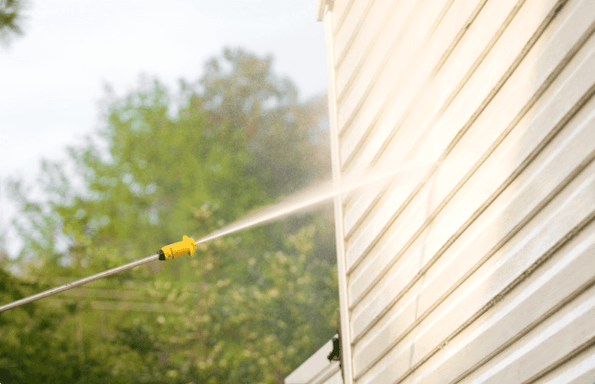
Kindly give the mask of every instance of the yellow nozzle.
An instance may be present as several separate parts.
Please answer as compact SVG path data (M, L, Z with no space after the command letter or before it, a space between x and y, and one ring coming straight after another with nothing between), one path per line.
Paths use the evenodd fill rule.
M196 245L195 240L184 235L182 241L177 243L172 244L165 246L158 251L159 256L159 260L169 260L177 257L187 253L192 257L193 253L196 249Z

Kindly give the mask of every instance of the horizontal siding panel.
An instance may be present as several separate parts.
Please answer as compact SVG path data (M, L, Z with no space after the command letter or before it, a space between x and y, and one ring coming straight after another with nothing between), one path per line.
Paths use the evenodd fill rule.
M385 36L381 36L379 42L363 66L359 75L347 94L338 95L337 105L338 117L338 125L340 129L340 136L344 133L351 118L358 110L373 86L378 84L377 80L389 68L391 73L399 73L409 60L411 56L423 41L426 33L434 19L429 20L430 16L439 14L440 9L431 6L432 1L422 0L413 2L409 1L403 1L404 7L399 9L394 20L389 23L390 28ZM387 78L394 81L393 75ZM341 76L340 70L336 77ZM401 60L396 60L397 56Z
M346 15L344 23L339 33L335 37L335 43L334 47L335 51L336 65L340 65L343 59L345 54L350 48L357 37L360 29L366 16L369 12L372 5L376 0L356 0Z
M392 28L388 24L389 20L394 19L394 13L402 2L398 0L373 0L370 11L362 21L362 25L359 33L357 33L349 50L344 50L343 54L338 60L336 66L337 75L336 84L336 91L338 95L343 94L347 86L352 80L356 74L360 73L362 64L370 55L371 51L380 38L387 35L386 29Z
M497 136L506 127L508 116L512 118L521 111L529 101L534 100L534 92L538 90L543 82L552 80L552 74L556 75L560 64L569 54L569 44L564 44L562 49L556 49L562 40L576 37L576 25L587 29L590 25L582 25L576 17L570 20L567 15L555 20L551 33L547 33L545 39L525 59L510 81L500 81L505 87L497 86L499 92L495 94L496 99L487 105L487 111L482 108L483 114L476 113L470 116L471 112L464 109L462 104L475 105L482 102L473 100L474 94L488 93L492 88L491 83L496 83L497 79L492 73L484 72L492 80L488 81L481 75L474 83L470 80L467 85L475 83L470 88L464 87L460 94L465 96L461 99L453 102L460 105L456 109L447 111L436 132L438 145L444 147L448 145L444 154L449 155L457 145L467 163L455 160L451 162L445 161L437 178L436 192L432 197L432 207L429 211L444 204L444 198L456 192L451 190L472 167L479 158L475 168L481 164L484 151L488 149L491 142L485 138L493 135ZM387 229L386 225L395 219L391 218L384 224L384 231L372 233L363 225L350 242L358 246L347 250L348 265L351 265L378 241L378 237ZM388 252L374 252L374 257L366 258L358 269L384 270L392 258ZM393 242L390 249L401 249L415 233L419 234L418 227L406 225L407 232L388 231L399 244L395 247ZM419 193L404 211L405 215L422 204L422 193ZM464 135L451 127L471 127L471 132ZM377 211L366 217L365 223L376 221ZM420 144L426 147L426 151L433 147L432 140L426 140ZM433 188L432 184L425 184L421 190ZM494 122L498 123L502 121L506 122L501 127L494 126ZM525 26L531 17L522 19ZM479 116L481 124L470 124L476 122ZM522 85L530 86L529 90L523 89ZM514 29L504 32L521 32ZM383 263L383 267L379 269L378 262ZM480 66L476 74L483 72ZM463 137L463 145L457 144ZM382 243L386 244L388 239L383 239ZM499 52L508 56L509 52ZM508 100L512 96L515 103ZM393 185L392 191L399 187ZM440 174L449 176L440 178ZM352 294L352 300L358 296ZM541 68L537 73L534 68ZM374 261L377 265L371 266ZM401 220L397 217L397 223ZM358 274L357 269L354 278Z
M333 2L331 15L332 19L333 27L333 34L336 35L341 28L345 20L347 14L349 10L357 0L334 0Z
M531 200L542 198L551 190L586 157L587 152L593 150L593 144L585 146L580 140L595 140L595 124L594 117L590 115L590 121L581 123L580 130L563 132L567 136L571 134L569 141L557 145L564 146L564 152L555 154L543 154L545 160L538 160L497 199L465 232L456 242L447 249L446 256L442 255L434 267L435 273L430 270L430 274L424 278L425 290L434 287L438 291L445 286L442 279L465 273L467 266L460 264L469 261L462 256L469 254L481 254L481 250L495 246L508 231L514 231L519 222L523 219L523 213L529 212L538 202ZM411 256L406 258L396 273L390 274L385 286L390 302L371 299L362 305L362 309L356 308L353 314L353 328L356 339L365 326L384 309L393 304L406 284L410 284L414 276L417 281L421 272L431 257L435 257L433 251L437 251L441 244L432 244L433 238L429 238ZM445 273L441 266L455 251L459 261L448 261L452 264ZM435 228L438 234L446 230L452 221L447 217L441 226ZM492 175L499 177L486 171L484 180L476 180L476 192L482 182L487 182ZM415 293L415 286L409 289L408 296ZM469 195L465 195L460 201L465 201ZM503 220L509 216L516 219ZM556 148L550 147L548 153ZM564 134L556 139L564 138ZM496 172L496 166L491 168ZM397 287L391 287L392 282ZM425 307L421 301L420 307ZM554 172L560 172L557 176ZM500 232L500 236L494 235Z
M436 218L431 228L433 236L426 241L427 234L423 233L416 242L390 269L380 284L376 285L369 295L368 299L353 310L353 330L355 338L376 317L398 297L400 292L444 246L448 238L455 235L461 228L455 224L465 220L477 210L473 207L481 205L485 199L497 191L506 180L519 170L536 149L542 145L568 115L572 115L575 106L591 89L595 81L595 41L593 37L588 44L542 97L534 108L504 140L501 144L462 188L454 199ZM568 135L577 128L578 123L585 124L585 114L595 108L595 101L592 100L573 121L574 128L569 126L564 134ZM360 290L353 293L366 289L368 283L363 277ZM579 128L583 130L583 134L588 134L593 126ZM525 172L524 177L528 177L534 170Z
M447 282L465 274L473 264L469 255L474 255L475 260L481 258L484 252L497 245L508 232L514 233L518 224L550 191L554 191L557 186L569 174L595 149L595 115L593 102L584 110L584 114L590 113L586 119L576 119L574 129L565 129L539 157L543 160L536 159L532 165L503 193L498 198L476 222L449 248L449 252L441 257L424 279L424 290L435 293L445 291L448 286ZM418 281L415 286L411 287L399 305L392 309L387 316L394 314L414 300L422 282ZM417 299L418 308L428 308L434 299ZM404 282L406 276L400 276Z
M354 384L375 383L571 383L583 381L590 384L595 378L595 125L595 0L336 0L332 5L333 31L328 30L332 49L333 118L337 126L338 157L333 165L345 179L409 164L422 164L416 169L342 196L341 245L344 249L342 310L348 372ZM335 362L307 376L310 384L337 384L343 381Z
M574 238L531 274L509 293L453 338L447 341L442 349L438 351L418 370L413 374L409 384L447 382L457 381L463 378L499 353L572 300L585 289L594 284L595 266L592 262L592 257L595 252L595 223L591 222L589 226L584 229Z
M413 367L437 347L463 324L500 295L507 292L507 288L523 275L534 263L547 256L554 245L565 239L566 235L585 220L593 220L595 205L595 163L593 163L577 177L543 210L509 242L499 249L467 279L459 286L427 316L420 317L415 327L405 330L407 322L399 321L395 318L391 319L391 324L371 333L365 343L354 348L354 367L356 377L366 373L358 382L365 383L374 378L377 382L390 383ZM424 310L416 310L414 305L412 315L416 318ZM367 372L367 368L381 357L380 363Z
M484 366L465 379L461 383L481 382L487 384L514 383L522 383L530 380L540 372L557 363L585 343L593 343L595 339L595 328L592 323L595 318L595 287L593 287L577 298L567 306L533 330Z
M362 231L359 232L357 238L350 238L346 240L347 249L346 254L348 268L352 268L359 258L365 255L368 249L376 238L385 231L385 226L389 222L396 212L400 213L391 230L400 231L401 238L408 238L424 223L431 213L427 208L427 201L431 198L434 191L429 188L424 188L417 192L413 202L401 213L398 211L399 205L393 202L400 197L406 200L409 190L407 186L413 184L408 182L403 189L393 189L390 194L377 205L377 209L371 213L371 217L367 218L367 224ZM409 176L415 181L425 178L424 174ZM413 185L412 191L419 189L417 185ZM353 276L354 280L358 278L359 274ZM357 299L361 293L352 298ZM387 258L390 255L384 254Z
M364 172L371 165L373 160L382 153L390 137L391 143L389 152L393 155L389 160L384 159L382 164L397 164L403 161L424 133L432 120L438 119L438 113L443 113L452 99L466 82L490 49L489 43L501 32L503 21L517 2L508 0L500 2L490 2L486 3L463 2L477 7L461 9L458 2L454 3L433 38L433 43L452 46L443 49L444 53L438 62L424 54L421 61L412 63L413 72L403 77L404 84L399 84L391 90L391 96L380 106L382 101L369 103L355 119L362 126L372 125L378 127L356 155L355 162L346 172L357 174ZM452 40L452 30L448 30L448 26L454 24L460 27L459 34ZM427 73L424 63L435 65L429 77L423 78ZM466 20L458 20L457 16L467 17L471 8L473 11ZM428 153L432 158L438 153ZM375 194L370 194L369 199L374 198Z
M497 30L514 3L510 5L505 2L490 2L480 15L478 20L470 26L469 31L457 47L448 62L440 67L440 75L431 83L431 88L438 92L433 92L432 97L426 95L421 99L425 109L421 115L430 118L446 100L448 96L457 85L466 75L472 65ZM387 127L397 126L397 121L400 117L394 114L397 110L405 114L405 108L414 94L414 90L422 86L420 69L410 79L419 79L406 88L411 92L401 92L398 96L391 111L392 117L382 123L383 129L379 130L374 138L358 157L352 173L359 174L368 166L392 130ZM368 210L379 194L381 189L372 187L357 193L357 199L345 209L344 225L346 238L350 237L357 224L362 220L361 212ZM438 42L444 45L448 45L448 40L439 39L438 37L452 36L452 31L446 30L448 25L456 22L456 18L460 16L466 17L470 9L461 9L456 2L447 15L445 21L435 35ZM409 129L407 136L399 138L395 153L407 153L407 149L415 145L423 131L422 129ZM390 164L397 164L404 159L392 158ZM457 25L465 30L464 23L459 20ZM430 152L427 157L435 157ZM370 103L370 109L376 103ZM419 128L423 123L417 123ZM490 20L497 23L489 23ZM370 122L373 117L369 116Z
M470 85L469 79L477 70L474 62L482 63L483 72L504 76L516 56L524 48L531 36L530 27L536 28L545 16L543 11L538 13L537 0L532 3L536 9L526 5L523 12L514 19L514 24L508 31L503 41L499 42L495 48L495 56L503 56L494 65L493 60L482 60L489 52L485 47L496 35L503 20L516 2L489 2L478 17L477 23L470 24L471 33L466 34L444 65L429 88L427 94L423 94L418 105L414 105L414 111L406 114L406 120L399 123L399 133L390 141L390 155L381 161L381 167L422 158L434 158L447 147L450 141L445 136L455 137L466 121L452 121L449 115L442 115L463 86L471 89L466 93L476 97L466 108L456 109L463 119L471 118L476 108L497 84L498 77L490 82L476 75ZM401 119L406 107L408 95L404 93L396 98L384 120L390 126ZM384 141L376 143L376 147L367 147L357 158L357 167L367 166L379 152L380 146L384 145ZM371 203L376 197L375 191L371 190L363 194L354 205L355 209L368 209ZM346 222L349 231L353 231L359 223ZM436 131L440 129L446 132L438 139ZM493 19L500 22L494 24L487 22ZM525 21L527 13L534 15ZM351 171L356 174L364 169ZM552 7L555 0L549 0ZM459 105L468 102L464 99Z
M595 344L579 354L571 360L565 362L551 372L534 382L534 384L569 384L573 383L584 384L590 384L595 383Z
M426 43L418 47L414 56L407 63L403 57L394 57L405 69L399 71L394 69L396 64L390 64L386 77L392 77L395 81L388 81L381 78L372 90L368 99L353 119L353 126L341 141L341 162L344 166L364 140L371 141L366 144L366 153L358 156L357 162L349 172L359 173L369 165L372 159L392 132L398 129L398 117L388 120L380 117L390 104L404 113L410 108L410 104L420 101L420 91L424 90L442 67L445 60L467 32L474 40L481 39L480 35L489 34L487 42L491 36L489 24L482 24L480 29L475 22L469 29L465 28L474 18L476 13L482 8L485 2L480 0L468 1L460 0L446 3L447 11ZM465 57L453 67L458 71L463 71L475 61ZM495 9L489 10L494 13L490 19L497 29L501 22ZM476 42L465 46L480 52L485 44ZM504 9L508 2L514 3L518 0L508 0L494 3ZM448 79L456 85L457 73L449 73ZM451 87L442 85L438 89L450 92Z
M399 194L399 197L394 197L378 192L386 188L385 182L379 185L373 185L371 188L365 187L361 193L361 198L373 192L378 201L377 206L387 207L386 202L390 197L394 200L400 197L400 201L404 201L423 179L429 170L431 164L414 167L410 170L391 179L393 183L397 183L399 187L395 193ZM369 213L369 207L377 202L370 202L367 206L359 203L359 201L353 205L344 209L344 228L351 229L357 222L365 219L364 215ZM353 232L349 233L347 229L345 229L345 240L348 242ZM390 216L387 220L395 214L395 210L391 212L384 212ZM377 223L382 225L382 221ZM395 209L399 207L390 207ZM383 229L380 226L378 230Z

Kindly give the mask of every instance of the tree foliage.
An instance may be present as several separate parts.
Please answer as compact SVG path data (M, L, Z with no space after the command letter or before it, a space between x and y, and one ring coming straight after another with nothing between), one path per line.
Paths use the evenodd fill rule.
M16 36L22 35L23 9L25 4L25 0L0 0L0 42L7 44Z
M254 158L251 165L255 168L259 183L272 197L297 191L313 180L319 180L330 176L330 157L327 132L319 129L320 117L327 112L326 97L316 98L304 104L297 103L297 90L289 80L277 77L271 70L272 57L261 59L240 50L232 50L226 49L222 59L215 58L209 61L205 67L205 76L198 82L203 92L192 99L194 105L209 111L214 118L228 122L237 127L243 127L248 143L248 149Z
M293 85L272 75L270 58L262 59L239 50L225 50L223 57L208 62L205 77L194 83L185 83L175 97L158 80L143 78L136 90L121 98L110 92L103 103L103 126L98 136L68 150L76 171L71 175L59 164L45 163L38 183L44 198L34 201L19 182L12 183L14 195L21 208L21 219L17 224L26 243L16 265L23 279L48 286L60 279L70 280L95 273L155 252L165 244L181 240L181 235L202 236L329 173L328 147L320 137L325 108L321 98L300 105ZM40 319L55 313L48 326L53 336L42 334L38 340L57 339L47 345L65 352L65 356L48 354L46 365L55 357L57 364L66 364L59 382L186 383L278 383L335 333L337 303L333 228L327 210L200 244L192 260L186 257L144 266L92 284L89 288L34 304ZM18 312L10 329L19 329L15 341L33 339L31 328L18 328L29 319ZM0 359L0 382L4 383L3 373L10 372L10 363ZM35 356L28 354L25 360L34 365ZM29 382L20 376L10 377L16 382ZM44 348L39 343L30 345L32 350ZM0 281L13 279L4 273Z

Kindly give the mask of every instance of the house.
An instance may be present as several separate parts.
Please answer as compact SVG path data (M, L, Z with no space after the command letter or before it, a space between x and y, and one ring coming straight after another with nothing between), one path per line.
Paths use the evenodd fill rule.
M369 186L335 199L341 324L342 380L336 362L325 361L329 343L287 378L310 383L562 383L595 383L595 96L595 0L317 0L317 16L325 25L328 63L329 99L334 178L358 177L377 169L406 169L381 185Z

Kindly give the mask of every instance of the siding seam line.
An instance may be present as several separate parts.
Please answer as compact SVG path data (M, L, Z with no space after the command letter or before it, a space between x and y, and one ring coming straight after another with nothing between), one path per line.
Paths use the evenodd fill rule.
M498 304L506 295L520 284L532 274L542 265L550 259L562 248L593 222L595 218L595 212L584 219L552 247L533 263L523 274L519 276L499 293L452 334L444 340L443 345L447 344L465 329L485 313ZM483 359L454 379L451 383L457 383L464 379L513 344L565 306L571 302L577 297L595 284L595 276L594 276L559 302L552 307L541 316L528 325L507 341L489 354ZM438 351L431 352L429 357Z
M440 70L460 41L481 10L484 6L487 0L483 0L476 8L472 14L467 20L463 27L455 37L434 68L424 83L420 90L427 90L426 86L430 83ZM356 222L345 235L347 242L353 236L372 211L378 205L393 182L380 190L375 198L370 204L368 209L360 216ZM393 88L377 114L370 125L371 133L365 137L371 137L379 128L378 121L383 117L390 102L394 101L399 87L400 81ZM386 140L388 142L393 138L401 127L403 121L412 112L409 107L405 114L396 125L396 126ZM346 201L345 208L349 209L356 193L350 193L345 200ZM350 267L349 274L358 266L363 259L363 256ZM419 92L414 98L410 105L416 104L418 100L423 92ZM365 140L357 146L363 148L371 138ZM370 251L377 241L372 243L363 253ZM349 164L345 163L343 172L348 173ZM419 192L419 189L410 192L415 195ZM395 212L395 220L401 212ZM411 201L406 201L401 205L407 205ZM423 180L420 183L426 184L427 180ZM374 167L370 165L368 170ZM526 0L520 0L522 3ZM389 222L393 222L392 218ZM349 158L354 160L354 157ZM464 76L463 80L466 81Z
M543 200L518 224L514 227L481 259L430 307L411 324L403 333L378 355L379 356L355 377L356 381L360 378L376 364L397 345L430 314L438 306L460 286L503 246L512 238L542 210L546 206L595 159L595 151L594 151L578 166ZM566 241L566 237L570 238L574 237L576 228L583 227L595 218L595 212L592 212L552 247L555 248L559 242ZM413 366L410 370L415 370L432 355L427 355ZM542 257L548 254L547 250ZM458 329L456 334L461 333Z
M375 325L382 319L386 314L411 288L433 265L463 233L497 198L539 155L543 150L562 130L569 122L595 94L595 84L593 84L551 130L537 146L495 191L444 244L428 262L411 280L394 299L392 299L382 312L377 315L353 340L354 344L360 340ZM514 127L522 117L513 121L512 127L503 132L502 136L506 136ZM494 144L498 145L502 142L497 140ZM370 290L380 282L376 281ZM531 108L527 108L523 115L530 109ZM357 306L353 305L351 311ZM391 265L385 269L390 269ZM585 159L589 160L590 156ZM489 154L493 153L493 149Z
M379 36L383 34L389 24L389 20L391 20L399 4L404 0L395 0L392 4L383 21L381 26L371 39L372 43L367 44L365 52L361 56L359 60L349 77L340 93L339 99L341 100L345 98L345 93L350 91L352 87L355 80L355 74L361 72L361 69L368 60L371 52L376 46L378 44ZM343 63L341 62L337 65L337 69L339 72ZM344 136L343 133L340 137Z
M492 49L524 4L527 0L520 0L515 5L501 26L467 72L448 97L436 115L425 129L426 135L446 111ZM438 161L442 162L458 142L487 106L491 100L518 66L530 49L525 52L527 46L532 47L531 38L529 42L517 57L482 103L462 128L460 132L455 136ZM387 138L372 161L370 167L373 167L376 163L380 162L380 158L386 151L391 141L394 140L398 129L395 129ZM353 226L347 235L352 236L359 229L366 217L361 217ZM370 205L367 211L372 211L375 207L374 205L391 186L388 186L380 192L376 198ZM425 137L423 132L407 154L411 155L413 151ZM408 116L410 111L398 121L397 126L400 126ZM386 225L386 227L390 226L397 218L396 214ZM364 253L368 252L379 239L369 245ZM382 236L383 233L379 233L378 239ZM350 270L355 269L355 262L354 265ZM423 184L428 180L422 180ZM436 171L432 169L430 173ZM517 61L520 56L521 59Z
M432 177L438 166L445 160L499 91L505 84L540 37L547 28L555 16L561 8L568 0L559 0L529 40L523 49L517 56L511 65L500 79L481 104L451 141L440 157L436 162L437 166L430 169L426 178L420 183L421 187ZM381 231L379 231L375 238L349 269L347 273L351 274L356 268L383 236L391 225L397 220L398 215L393 215ZM429 217L419 230L412 236L412 240L404 246L404 250L410 246L413 241L417 238L439 212L437 209L442 209L447 202L443 201ZM410 194L411 199L408 198L402 205L408 204L413 197ZM418 188L411 193L417 193ZM359 299L354 302L353 307L360 299ZM446 198L453 198L450 194ZM362 293L363 296L368 293ZM527 111L520 110L524 113ZM421 136L418 141L422 140ZM369 208L371 211L374 207ZM557 66L554 71L558 69ZM383 193L386 192L387 187Z
M427 45L427 41L431 38L454 1L450 0L446 5L436 21L436 25L432 27L430 32L424 42L419 48L415 55L415 59L411 61L407 68L403 72L391 90L388 96L370 124L371 131L369 135L365 135L358 143L348 158L347 158L342 166L343 172L348 172L355 158L371 139L370 137L379 129L378 123L384 116L389 105L392 105L405 75L409 73L411 68L416 64L423 49ZM459 30L430 73L409 105L416 105L419 99L436 76L444 64L461 41L470 26L475 20L487 2L487 0L481 0L471 14L463 24L463 27ZM386 140L389 141L401 127L402 120L412 112L410 106L393 129L394 133L390 133Z
M352 7L356 0L349 0L349 2L345 9L345 10L342 17L338 22L335 31L331 31L332 36L334 42L334 37L336 37L341 29L348 15L351 11ZM348 1L346 0L330 0L333 1Z
M339 134L339 140L351 130L353 121L355 117L359 112L367 100L372 90L373 86L377 81L381 74L385 70L390 59L394 53L396 47L401 41L410 24L415 18L421 7L427 0L421 0L416 3L416 5L407 21L391 43L386 55L382 60L381 64L377 71L375 71L373 78L367 86L364 92L357 102L356 106L350 112L344 124L340 129ZM343 100L338 100L338 106L342 101Z
M337 60L335 67L336 71L340 68L345 57L349 52L363 25L365 20L370 12L370 11L373 6L378 0L368 0L366 7L361 15L358 19L358 23L352 31L348 41ZM340 103L342 98L340 94L336 102Z
M554 363L541 372L521 384L527 384L532 383L558 368L567 362L574 358L594 345L595 345L595 337L592 337L587 341L576 348L563 358Z

